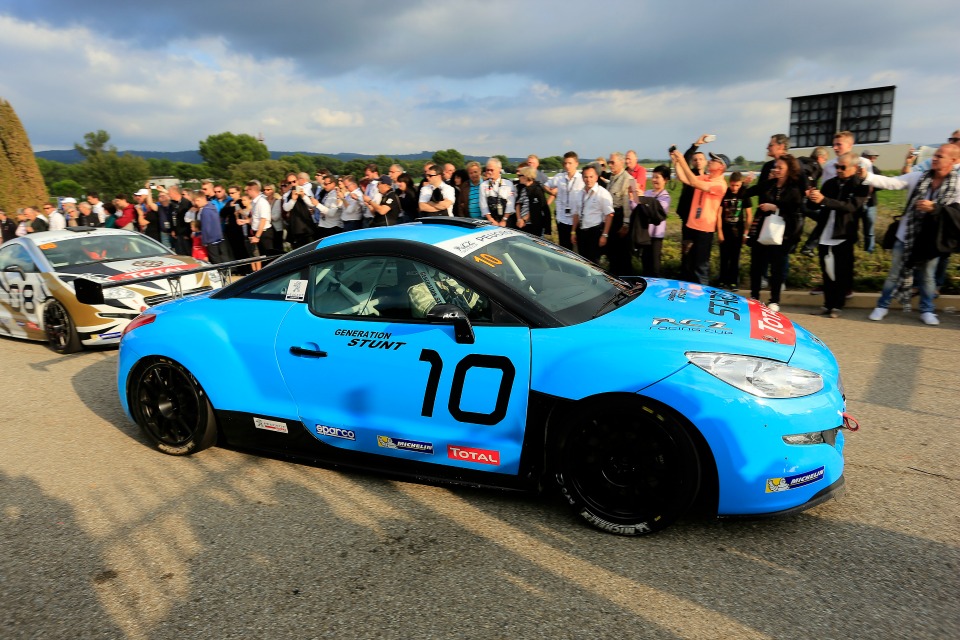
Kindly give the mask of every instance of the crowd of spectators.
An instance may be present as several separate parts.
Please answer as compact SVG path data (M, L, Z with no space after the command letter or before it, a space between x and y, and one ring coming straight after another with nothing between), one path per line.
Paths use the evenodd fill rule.
M472 160L463 167L427 162L417 177L396 163L382 176L376 164L367 165L362 176L334 175L320 168L315 174L289 173L279 185L252 180L243 185L225 185L204 179L196 191L146 184L129 198L123 193L104 203L93 191L83 200L61 198L60 206L26 207L10 218L0 210L0 229L4 238L79 225L137 230L181 253L215 263L281 253L330 235L371 226L390 226L439 215L485 219L492 224L542 236L555 234L559 244L597 263L605 256L608 270L616 276L635 276L632 257L639 256L643 276L659 277L667 216L671 209L670 166L659 165L648 174L632 150L585 162L572 150L563 155L563 169L548 179L534 154L518 165L516 181L504 177L501 161L492 157L483 165ZM818 254L823 279L821 315L839 318L853 285L854 251L862 226L865 252L875 251L876 189L908 189L908 204L885 237L884 248L893 250L893 266L870 320L881 321L894 299L909 310L910 296L919 293L922 322L938 325L933 300L945 276L946 264L960 237L960 191L956 182L960 161L960 131L956 131L929 161L915 165L915 154L908 155L900 178L885 177L875 171L873 151L853 154L854 134L842 130L833 137L833 158L824 146L801 158L790 154L787 135L771 135L760 176L732 171L727 155L700 151L715 136L702 135L683 153L674 147L669 152L676 177L683 185L675 210L681 221L681 279L738 291L743 246L749 249L749 295L760 300L761 290L769 287L768 307L777 312L792 253ZM719 245L720 271L714 279L710 272L714 241ZM815 228L803 242L804 220L814 219Z

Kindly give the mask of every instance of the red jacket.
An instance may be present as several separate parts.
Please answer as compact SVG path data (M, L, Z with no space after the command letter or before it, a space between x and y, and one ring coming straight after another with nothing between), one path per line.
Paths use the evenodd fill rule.
M122 228L131 223L136 219L136 211L134 205L128 203L126 207L124 207L120 216L117 217L116 228Z

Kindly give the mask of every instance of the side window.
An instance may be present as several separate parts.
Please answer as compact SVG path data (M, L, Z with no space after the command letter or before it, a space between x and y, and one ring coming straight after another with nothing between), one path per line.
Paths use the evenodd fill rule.
M266 300L288 301L293 300L306 300L307 270L303 269L288 273L255 287L244 293L241 297Z
M491 306L486 298L466 287L436 268L407 259L390 256L369 256L327 262L313 266L311 276L313 287L310 310L319 315L336 315L398 320L413 320L424 317L435 304L455 304L464 309L472 320L490 321Z
M0 269L4 269L10 266L17 266L26 273L31 273L37 271L36 265L25 248L19 244L15 244L0 250Z

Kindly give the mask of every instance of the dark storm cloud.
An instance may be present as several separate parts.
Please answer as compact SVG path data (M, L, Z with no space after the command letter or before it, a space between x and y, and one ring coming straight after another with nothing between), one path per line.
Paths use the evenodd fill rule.
M346 75L362 67L378 75L409 79L432 75L460 80L514 73L568 92L610 89L639 89L670 86L721 87L732 83L780 76L796 65L818 63L838 70L892 66L923 69L930 61L910 58L914 44L949 35L949 27L921 5L874 3L855 10L851 5L834 2L772 3L756 6L714 2L589 2L509 3L501 0L484 2L400 2L390 6L369 0L340 3L306 3L287 0L259 3L171 0L153 6L119 0L101 0L94 5L64 0L38 0L6 9L11 15L60 27L80 23L103 35L106 45L162 48L174 40L217 36L233 51L264 59L279 57L295 60L305 77L318 78Z

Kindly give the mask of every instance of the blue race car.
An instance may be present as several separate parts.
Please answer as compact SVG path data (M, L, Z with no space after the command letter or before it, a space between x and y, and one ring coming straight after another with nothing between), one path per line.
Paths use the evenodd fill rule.
M375 470L422 480L524 490L558 489L578 514L599 529L627 536L661 531L696 504L719 516L780 514L806 509L843 491L843 428L848 425L838 363L823 342L779 313L729 292L684 282L652 279L625 283L563 248L525 233L467 219L443 218L339 234L292 252L267 267L220 290L177 300L149 309L129 324L120 345L118 389L123 407L161 452L190 455L216 443L319 463Z

